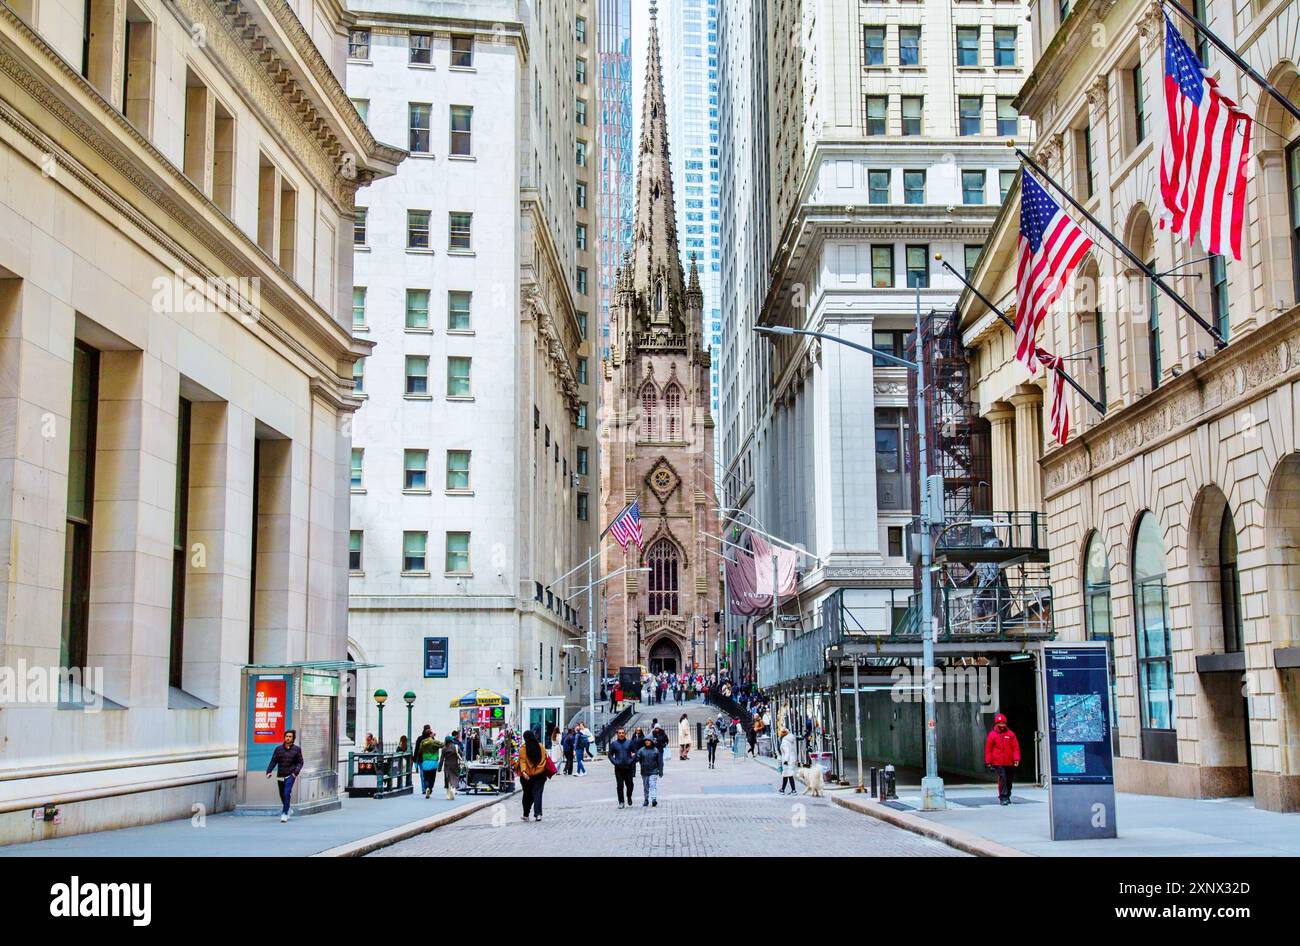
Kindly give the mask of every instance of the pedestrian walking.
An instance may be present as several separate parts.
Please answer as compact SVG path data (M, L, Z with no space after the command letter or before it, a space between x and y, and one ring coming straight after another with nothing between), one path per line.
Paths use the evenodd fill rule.
M788 782L790 795L796 794L796 788L795 777L798 764L796 738L784 727L780 727L779 732L779 746L782 781L779 793L784 794Z
M684 761L688 759L689 754L692 744L690 726L687 713L683 713L679 720L678 731L679 759Z
M643 796L643 807L650 806L657 807L657 782L663 771L663 755L652 737L647 736L637 754L637 760L642 778Z
M458 745L452 741L443 746L438 764L444 775L444 783L447 800L454 800L456 788L458 787L461 764L461 754Z
M565 731L562 741L562 746L565 763L564 774L572 777L574 765L575 735L573 728L568 728Z
M289 821L293 786L304 765L302 750L296 744L296 730L289 729L285 731L283 743L274 750L266 771L267 778L271 778L273 769L277 779L282 809L280 820L283 823Z
M752 756L756 757L756 745L759 731L758 728L761 724L761 720L755 720L754 724L746 731L746 738L748 746L746 754Z
M554 764L544 751L535 733L531 730L525 730L523 737L523 744L516 767L522 789L523 821L528 821L531 811L535 822L541 822L544 790L548 778L555 773Z
M583 724L579 723L574 735L574 750L577 768L576 777L583 777L587 774L584 761L588 755L590 740Z
M435 785L437 772L439 765L439 752L443 743L438 741L430 724L425 724L420 735L417 739L413 755L414 764L418 767L421 781L421 788L425 797L429 798Z
M639 744L628 738L624 729L617 730L616 738L609 743L606 750L607 756L614 769L619 810L626 806L630 807L633 803L634 781Z
M661 725L656 724L653 729L651 735L656 747L660 753L660 763L661 775L666 754L666 750L669 744L669 738Z
M713 770L716 766L716 756L717 748L720 738L718 731L711 719L706 725L705 736L704 736L708 757L708 768Z
M623 693L621 683L615 685L610 698L610 713L612 714L616 712L623 699Z
M1015 733L1009 728L1006 716L998 712L994 719L994 727L987 736L985 746L985 764L988 769L997 773L998 779L998 795L1000 805L1009 805L1011 801L1014 769L1020 765L1020 747Z

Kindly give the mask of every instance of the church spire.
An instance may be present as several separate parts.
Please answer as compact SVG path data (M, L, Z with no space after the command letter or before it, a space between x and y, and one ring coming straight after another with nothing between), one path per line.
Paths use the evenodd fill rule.
M652 3L639 155L632 283L633 290L649 303L649 322L667 320L674 306L683 296L683 274L677 247L676 223L658 32L656 5Z

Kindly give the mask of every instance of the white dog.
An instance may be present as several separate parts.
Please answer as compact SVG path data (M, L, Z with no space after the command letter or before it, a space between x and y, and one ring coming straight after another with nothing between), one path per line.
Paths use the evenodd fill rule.
M822 790L824 773L821 765L814 765L807 768L798 768L798 776L807 784L804 793L815 797L822 797Z

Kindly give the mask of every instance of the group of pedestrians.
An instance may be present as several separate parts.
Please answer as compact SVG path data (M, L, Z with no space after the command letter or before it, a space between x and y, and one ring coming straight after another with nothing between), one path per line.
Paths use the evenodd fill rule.
M664 753L669 744L669 736L655 718L650 733L646 733L642 727L636 727L631 737L621 727L605 749L614 770L619 810L634 806L635 777L639 770L642 786L642 807L658 807L657 786L664 773ZM690 730L684 713L679 726L679 741L683 725Z
M594 739L584 722L578 722L575 726L566 728L562 733L559 727L553 727L548 737L547 747L552 760L558 765L563 760L565 776L583 777L587 774L585 762L594 760Z
M642 676L642 695L647 704L663 704L671 701L679 705L697 699L706 699L709 691L718 685L718 678L716 674L705 675L701 672L680 674L673 672L662 671L656 674L647 673Z

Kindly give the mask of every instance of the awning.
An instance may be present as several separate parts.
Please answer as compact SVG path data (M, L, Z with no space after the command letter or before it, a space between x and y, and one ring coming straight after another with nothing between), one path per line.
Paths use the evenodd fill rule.
M470 691L461 697L453 700L448 705L453 708L460 707L495 706L509 705L509 699L495 691L479 688Z

